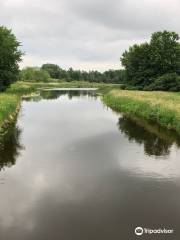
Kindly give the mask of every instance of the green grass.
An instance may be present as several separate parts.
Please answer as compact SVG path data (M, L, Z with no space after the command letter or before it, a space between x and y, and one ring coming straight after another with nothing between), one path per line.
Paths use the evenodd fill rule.
M0 95L0 131L1 131L3 126L4 128L6 124L7 125L12 121L13 121L17 113L17 110L20 103L20 99L19 95L3 93L1 94Z
M180 93L154 92L134 91L120 90L113 90L103 96L103 101L111 108L116 111L122 112L142 118L151 121L156 122L162 126L169 129L173 129L180 133Z
M6 93L11 94L16 94L23 95L28 94L36 90L36 86L33 85L35 84L31 84L22 82L18 82L13 84L6 90Z

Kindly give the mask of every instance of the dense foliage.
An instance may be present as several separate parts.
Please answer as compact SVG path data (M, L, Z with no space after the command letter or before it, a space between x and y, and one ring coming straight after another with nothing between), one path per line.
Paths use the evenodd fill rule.
M47 63L48 64L43 64L41 68L43 70L49 73L50 77L54 79L59 79L61 70L59 66L55 64L51 64Z
M162 31L164 32L159 32L153 33L151 39L150 43L144 43L139 45L135 44L135 45L129 48L129 50L124 52L121 59L122 64L126 70L126 82L127 88L138 89L164 90L168 90L179 91L180 60L180 43L178 42L179 38L178 34L174 32Z
M21 60L22 53L19 49L20 44L17 40L14 34L8 29L2 26L0 26L0 91L2 91L7 88L10 84L18 79L18 77L19 69L18 64Z
M20 80L32 81L39 82L37 81L42 82L47 82L49 80L50 76L48 72L40 68L36 67L27 67L22 70L21 69L20 76Z
M90 72L85 71L75 70L71 68L70 68L67 70L65 70L61 68L57 65L53 64L43 64L41 68L49 73L50 77L53 79L64 79L68 81L84 81L95 82L114 83L120 83L124 81L125 79L125 71L123 70L109 70L102 73L98 71L88 71Z

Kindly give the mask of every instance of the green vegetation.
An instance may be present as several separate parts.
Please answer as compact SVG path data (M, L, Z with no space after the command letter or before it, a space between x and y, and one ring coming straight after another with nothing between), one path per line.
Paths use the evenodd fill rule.
M119 90L113 90L105 95L104 95L103 99L106 104L114 110L122 112L148 120L156 122L162 126L166 127L169 129L173 129L180 133L180 93L154 92L137 91Z
M20 45L13 33L8 29L4 27L0 26L0 91L4 91L10 84L14 82L18 79L19 69L18 63L21 61L22 52L18 49Z
M41 67L45 70L48 71L51 77L53 78L60 79L64 79L67 81L83 81L94 82L101 83L99 82L110 83L118 83L122 82L124 70L112 70L106 71L103 73L101 73L97 71L91 71L87 72L87 71L74 70L71 68L70 67L67 71L63 69L62 69L56 65L52 64L45 64Z
M48 82L50 80L50 76L48 72L40 68L36 67L27 67L22 70L21 69L20 76L20 80L22 80L23 82L23 80L35 82Z
M107 88L120 87L120 84L114 84L92 83L84 81L77 81L67 82L63 81L59 82L51 82L47 83L41 82L23 82L19 81L11 85L11 87L7 89L7 92L10 93L14 93L27 94L36 90L48 88Z
M4 128L10 124L15 118L17 114L20 104L20 96L18 95L5 93L1 93L3 94L0 94L0 132L2 132L3 128Z
M155 90L176 91L180 91L180 43L178 42L179 38L178 34L174 32L162 31L164 32L159 32L153 33L151 39L150 43L144 43L139 45L135 44L135 45L129 48L129 50L124 52L121 59L122 64L125 68L126 72L126 79L124 88L128 89L147 90Z
M103 73L97 71L93 71L85 72L87 71L74 70L71 68L67 71L54 64L43 64L41 68L37 67L27 67L21 70L20 75L20 79L21 81L42 82L63 82L61 81L68 82L75 82L73 81L96 83L110 83L119 84L125 81L125 71L123 70L110 70L106 71Z

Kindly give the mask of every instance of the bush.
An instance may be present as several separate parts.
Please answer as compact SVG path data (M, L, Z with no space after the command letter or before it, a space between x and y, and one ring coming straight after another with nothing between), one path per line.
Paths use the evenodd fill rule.
M46 82L48 81L50 77L48 72L40 68L36 67L28 67L24 69L23 69L20 74L20 80L25 81L32 81L36 82L37 81L42 82Z
M156 91L180 91L180 76L176 73L168 73L170 74L165 74L157 78L151 85L144 87L144 90L153 91L153 90Z
M143 86L139 86L135 85L137 86L131 85L122 84L121 87L122 90L143 90Z

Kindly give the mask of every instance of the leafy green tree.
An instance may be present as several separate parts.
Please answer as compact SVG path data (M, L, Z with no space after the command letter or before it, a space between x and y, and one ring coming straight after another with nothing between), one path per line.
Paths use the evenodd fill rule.
M59 79L68 79L68 75L67 71L61 68L59 68Z
M54 64L46 63L48 64L43 64L41 68L43 69L41 70L44 70L49 73L50 77L54 79L59 79L60 77L60 67L58 65Z
M33 81L38 82L36 81L43 82L47 82L49 79L50 78L49 73L42 69L37 67L27 67L22 70L21 69L20 78L23 81Z
M12 31L6 28L7 27L0 26L0 91L2 91L5 89L12 83L18 79L19 69L18 63L21 61L22 53L19 49L20 45L20 43L16 38Z
M138 45L136 44L128 49L130 50L124 52L121 59L122 63L126 70L127 78L128 83L135 86L138 85L143 86L151 82L151 79L154 74L151 66L150 55L151 57L151 52L150 47L148 43Z
M151 57L150 59L154 72L155 75L159 76L163 74L177 72L175 73L180 73L180 46L179 41L178 43L179 38L178 34L174 32L162 31L164 32L159 32L153 33L151 39L150 43L151 53Z
M156 79L157 78L163 75L172 73L176 74L180 74L180 43L178 42L179 38L178 34L174 32L162 31L164 32L159 32L153 33L151 39L150 43L144 43L139 45L135 44L135 45L129 48L129 50L124 52L121 59L122 64L125 68L126 72L126 80L128 85L138 87L140 90L147 86L153 84ZM168 75L160 80L165 79L167 84L173 79L171 75ZM170 81L167 81L167 76L170 76Z

